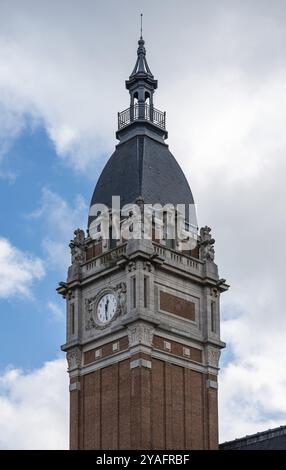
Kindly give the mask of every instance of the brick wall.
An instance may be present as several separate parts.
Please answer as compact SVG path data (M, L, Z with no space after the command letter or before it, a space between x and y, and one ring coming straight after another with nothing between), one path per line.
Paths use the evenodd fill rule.
M101 347L84 352L84 364L86 365L101 359L115 354L121 351L121 352L128 349L129 345L128 338L126 335L125 337L118 339L120 340L110 342L105 344ZM113 345L118 342L118 349L113 350ZM97 359L96 355L96 351L97 351L101 352Z
M165 311L193 321L195 321L195 303L178 297L166 292L160 291L160 309Z
M167 341L170 345L170 349L168 352L175 355L179 357L183 357L185 359L189 359L196 362L202 363L202 352L200 349L192 347L187 347L181 343L175 341L167 340ZM154 335L153 344L154 348L156 349L163 350L161 351L166 350L165 344L166 340L164 338L157 335ZM188 349L190 352L190 356L188 357L184 353L184 349Z
M81 391L71 391L71 448L98 449L189 449L217 448L217 412L216 389L206 389L207 378L203 373L152 358L152 368L136 367L130 370L130 360L124 360L81 377Z

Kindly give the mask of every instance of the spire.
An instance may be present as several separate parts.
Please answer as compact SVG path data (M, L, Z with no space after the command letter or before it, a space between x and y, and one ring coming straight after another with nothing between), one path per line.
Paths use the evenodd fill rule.
M153 79L154 78L148 65L146 58L146 50L144 46L145 42L142 36L141 36L138 42L137 56L137 60L134 68L129 78L131 79L137 76L146 75Z
M141 12L140 31L140 37L138 41L137 58L134 69L126 82L126 88L129 90L133 89L143 82L152 90L149 91L153 92L157 87L157 80L155 80L153 75L149 67L147 62L146 55L145 42L143 38L143 32L142 21L143 15Z
M166 113L155 109L153 102L153 97L154 93L157 88L157 81L151 72L146 59L146 55L145 42L143 38L142 27L142 15L141 13L140 32L140 37L138 42L137 57L135 66L125 85L130 95L130 107L118 114L118 130L116 134L117 138L121 140L122 136L126 137L126 128L132 126L132 132L135 130L133 124L138 127L137 124L141 124L141 130L147 126L151 132L150 128L156 128L156 133L164 139L167 138L166 123Z
M145 42L143 38L143 15L141 12L140 19L140 37L138 41L137 58L135 66L129 78L129 80L134 81L134 79L139 78L143 79L145 78L154 79L154 77L149 67L146 59L146 55Z

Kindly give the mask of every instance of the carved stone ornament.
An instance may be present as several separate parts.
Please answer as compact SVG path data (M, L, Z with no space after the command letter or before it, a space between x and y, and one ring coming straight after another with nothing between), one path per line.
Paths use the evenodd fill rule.
M96 324L94 319L96 314L97 299L97 295L88 299L85 299L85 328L86 330L90 330L96 327Z
M207 359L208 365L212 366L213 367L218 368L221 351L219 349L211 347L209 347L207 353Z
M69 246L71 250L71 260L72 264L79 264L85 261L85 250L84 245L85 235L83 230L79 229L78 229L74 231L75 238L70 242Z
M212 288L210 292L211 296L215 297L216 299L219 295L219 292L217 288Z
M153 338L154 332L155 331L153 327L143 323L137 323L128 327L128 331L129 345L130 347L135 346L140 344L145 345L151 347L152 345Z
M130 272L136 270L136 265L134 261L132 261L128 263L128 271Z
M150 261L144 261L143 265L143 269L149 272L152 272L152 265Z
M126 283L124 282L122 282L117 285L115 290L117 295L117 315L125 315L127 311L127 292Z
M211 228L206 226L200 229L200 237L201 239L199 243L200 249L200 257L202 261L214 261L215 255L215 251L213 246L215 242L211 235Z
M79 368L81 364L81 352L79 348L77 347L74 348L67 352L67 356L66 354L68 365L68 371L70 371Z

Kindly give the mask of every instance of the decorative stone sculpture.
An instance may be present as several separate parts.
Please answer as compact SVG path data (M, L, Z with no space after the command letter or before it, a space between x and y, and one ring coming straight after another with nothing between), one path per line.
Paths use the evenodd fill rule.
M128 264L128 271L130 272L136 270L136 265L134 261L130 261Z
M96 300L97 296L85 300L85 328L86 330L90 330L96 326L94 319L96 303Z
M154 332L155 331L153 327L144 323L139 322L128 327L128 331L129 345L130 347L142 344L149 347L152 345L153 338Z
M79 367L80 367L81 359L81 353L79 348L77 347L76 347L67 352L67 354L68 370L70 371Z
M78 229L74 231L75 238L70 242L69 246L71 250L71 260L72 264L79 264L83 262L84 260L84 245L85 235L83 230L79 229Z
M149 272L152 272L152 264L148 261L147 261L143 263L143 269Z
M207 351L207 359L208 365L210 365L212 367L218 368L220 355L221 353L219 349L211 347L209 347Z
M214 260L215 255L215 251L213 246L216 240L212 238L211 233L211 228L207 226L206 226L200 229L200 235L201 239L199 243L201 256L200 257L202 261L209 261L213 262Z
M127 291L125 282L120 282L116 287L118 303L117 312L118 315L122 315L126 314L127 308L126 302L127 298L127 294L126 293Z

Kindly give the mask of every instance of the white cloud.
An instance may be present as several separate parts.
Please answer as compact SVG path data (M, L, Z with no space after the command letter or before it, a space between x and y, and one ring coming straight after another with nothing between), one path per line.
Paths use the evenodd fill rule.
M0 238L0 263L1 269L0 298L7 298L16 295L21 295L29 297L33 294L31 290L34 281L42 279L45 273L43 261L39 258L35 257L28 253L24 252L13 246L6 238Z
M56 321L60 321L61 322L65 320L65 314L64 309L59 306L59 305L55 303L50 301L47 306L49 310L52 314L52 316Z
M276 354L267 355L270 349L266 348L266 353L262 350L248 357L237 357L222 370L220 382L221 386L220 397L220 430L221 442L233 439L283 425L285 425L286 419L285 390L286 385L285 380L285 372L286 359L285 354L281 356L281 348L273 346ZM237 323L237 334L241 333L245 333L245 327ZM277 338L275 334L275 342Z
M56 128L51 128L49 129L49 133L52 139L55 143L57 152L60 154L64 154L69 151L69 150L76 141L78 137L76 133L72 128L67 126L68 125L63 125L63 126Z
M170 93L174 98L169 99L172 134L172 149L188 175L198 208L199 225L211 225L216 241L216 256L221 276L226 278L231 286L230 291L222 296L222 337L227 343L228 361L221 372L220 385L220 440L225 441L284 424L286 420L285 396L286 392L285 370L286 360L284 349L286 325L284 290L286 251L284 236L286 229L285 209L286 191L285 181L286 167L285 155L286 151L286 109L283 84L286 70L284 65L269 70L266 76L254 77L240 68L217 66L211 76L185 76L177 92ZM177 123L177 100L182 103ZM184 100L184 91L189 88L188 100Z
M96 25L96 18L92 13L90 18L87 12L74 3L66 2L50 2L49 8L36 2L30 2L24 6L20 1L12 1L11 4L1 5L0 31L0 54L2 58L0 68L0 122L6 123L0 132L1 143L8 143L14 138L27 126L31 119L39 124L43 125L54 144L59 155L76 170L83 170L92 165L93 161L105 151L107 145L111 149L109 136L117 115L111 105L113 99L106 89L113 86L111 76L105 74L104 57L96 61L94 53L95 44L102 40L102 25ZM84 21L87 34L81 29L84 36L93 35L93 39L75 34L74 26L78 32L77 18L83 13L85 17ZM67 10L71 12L72 20L67 22ZM106 85L105 92L101 91L103 79Z
M18 369L10 368L0 375L0 449L68 449L68 375L66 371L66 361L62 359L52 361L47 362L40 368L26 373Z
M70 263L70 256L68 242L72 238L73 232L77 227L85 227L87 223L88 208L82 196L78 195L75 200L74 205L70 206L60 195L44 187L42 194L42 199L40 208L31 213L27 217L31 219L41 219L46 234L42 243L47 259L49 267L58 268L65 271Z

